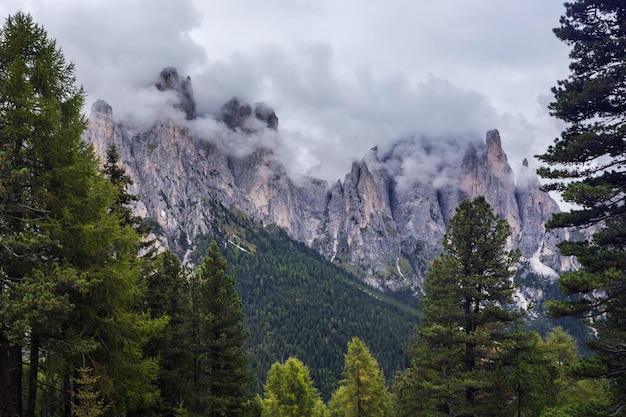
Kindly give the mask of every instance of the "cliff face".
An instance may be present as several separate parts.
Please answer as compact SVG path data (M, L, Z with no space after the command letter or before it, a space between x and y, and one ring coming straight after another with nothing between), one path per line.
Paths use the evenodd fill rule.
M439 251L447 223L461 199L484 195L496 212L508 220L512 231L508 246L520 249L530 265L543 274L571 268L569 261L561 258L555 245L564 236L545 231L544 222L559 208L548 194L542 192L537 178L525 164L516 182L496 130L488 132L485 142L456 148L463 158L435 158L430 147L416 139L400 142L382 156L375 147L360 161L355 161L345 179L330 186L324 181L306 176L289 176L268 145L257 138L263 132L277 133L278 119L272 109L264 105L249 106L233 99L224 106L214 125L224 129L198 129L192 119L196 117L190 80L180 81L175 71L163 70L156 84L156 88L174 90L180 97L178 108L184 117L159 120L146 130L115 121L111 107L101 100L94 103L85 139L93 144L99 154L104 156L108 146L115 143L122 163L134 182L131 192L141 197L135 208L139 214L153 219L167 246L185 261L193 250L195 238L209 231L212 220L211 205L217 203L229 207L234 206L266 225L275 224L285 229L292 238L304 242L335 263L346 265L357 272L371 285L393 289L405 286L419 287L431 261ZM235 151L224 144L232 141L246 145Z

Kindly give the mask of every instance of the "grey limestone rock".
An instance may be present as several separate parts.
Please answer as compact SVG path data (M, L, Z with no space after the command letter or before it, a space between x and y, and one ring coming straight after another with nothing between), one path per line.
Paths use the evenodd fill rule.
M222 106L218 119L223 121L230 129L234 130L239 129L245 132L253 132L258 130L256 123L261 122L268 128L276 130L278 126L278 118L272 108L263 103L259 103L255 104L254 109L249 103L241 103L238 98L234 97Z
M179 100L177 107L185 112L187 120L191 120L195 119L196 115L195 111L196 105L193 94L190 77L188 76L183 80L180 79L176 68L168 67L162 70L155 84L158 90L163 91L171 90L176 92Z
M135 208L138 214L152 218L164 236L164 244L186 261L193 248L195 238L209 230L214 219L211 207L217 204L236 207L265 225L274 224L286 230L289 236L308 245L333 262L357 268L363 280L374 286L394 289L404 286L419 288L433 258L439 254L446 226L460 200L483 194L496 212L508 220L512 231L509 247L520 249L524 257L557 271L571 267L572 263L560 257L556 244L564 235L545 230L545 221L559 208L548 194L541 191L538 179L525 163L516 185L497 131L489 131L484 143L474 143L465 150L457 145L465 157L457 160L439 159L432 149L416 147L408 154L410 143L392 149L382 156L375 147L360 161L355 161L344 179L329 186L325 181L302 175L288 175L284 165L276 159L272 149L260 144L249 153L234 155L221 146L217 137L202 137L185 122L163 119L145 130L113 120L113 108L99 99L94 104L85 138L102 157L111 143L117 146L121 162L135 183L129 191L141 197ZM274 114L269 107L247 107L235 99L228 102L223 114L225 123L236 130L231 135L255 135L254 131L245 131L246 123L253 115L272 129ZM156 87L184 92L185 82L181 83L174 69L166 69L161 74Z

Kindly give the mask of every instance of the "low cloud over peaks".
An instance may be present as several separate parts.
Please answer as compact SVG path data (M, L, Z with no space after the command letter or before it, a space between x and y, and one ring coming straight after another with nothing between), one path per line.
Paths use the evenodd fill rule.
M536 100L562 77L556 68L567 69L567 52L550 31L557 24L562 5L538 0L529 0L512 6L495 0L484 0L470 7L458 0L454 5L457 15L442 12L448 9L436 2L417 5L406 0L375 1L366 5L356 1L272 1L255 4L240 1L150 0L96 2L84 0L7 0L0 5L0 12L9 14L21 9L30 13L58 42L68 60L76 64L78 82L88 91L87 108L99 97L111 103L117 118L128 114L143 122L159 114L172 99L155 93L154 78L164 67L176 66L180 75L192 77L197 116L217 113L223 104L235 96L248 103L267 102L280 118L280 141L294 171L304 171L315 166L319 175L330 182L343 177L354 160L360 160L375 144L383 148L405 137L484 136L484 132L496 126L515 172L523 159L543 152L558 132L544 105Z

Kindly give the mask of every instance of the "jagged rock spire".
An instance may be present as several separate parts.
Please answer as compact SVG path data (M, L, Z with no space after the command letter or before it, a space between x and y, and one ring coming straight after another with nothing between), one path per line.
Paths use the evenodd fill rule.
M254 104L254 110L251 105L247 103L241 103L237 97L234 97L222 106L221 113L217 118L221 120L232 130L239 129L244 131L251 132L255 130L253 125L254 121L251 116L254 114L256 120L263 122L269 128L276 130L278 126L278 118L272 108L263 103Z
M177 106L179 108L185 112L187 120L195 119L196 115L195 112L196 104L193 95L190 76L188 76L183 80L180 79L176 68L172 67L166 67L161 72L155 86L161 91L165 91L172 90L176 92L180 100Z

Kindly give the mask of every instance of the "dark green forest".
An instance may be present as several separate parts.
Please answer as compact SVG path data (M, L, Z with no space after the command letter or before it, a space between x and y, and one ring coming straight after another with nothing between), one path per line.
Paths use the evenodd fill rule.
M505 250L510 226L493 212L483 196L461 202L449 223L440 255L434 260L419 297L409 292L385 294L365 286L353 275L329 263L302 244L291 241L283 230L254 222L235 208L208 201L206 209L213 214L212 232L196 240L191 271L168 251L158 253L149 234L151 221L134 216L128 205L137 199L127 191L131 181L119 164L114 146L102 161L81 137L87 123L82 113L85 94L56 42L25 12L9 16L0 30L0 417L197 416L538 416L626 416L626 172L626 4L603 0L578 0L567 4L554 34L571 48L571 76L557 82L550 110L567 127L539 159L545 164L538 172L549 182L545 187L580 208L553 216L546 227L596 228L591 239L560 243L561 253L576 256L582 268L559 277L560 293L541 283L536 275L522 273L517 281L543 289L551 299L537 307L563 322L530 320L513 302L519 252ZM588 341L581 351L575 339Z
M257 369L259 384L263 382L266 373L275 361L283 361L292 356L304 360L323 397L328 399L340 380L343 363L342 357L346 344L355 336L367 343L388 378L407 367L409 359L404 350L409 347L413 328L419 320L418 298L408 294L386 294L366 286L355 277L330 263L304 244L291 240L284 231L272 226L264 227L236 210L228 210L214 204L211 209L218 220L214 224L215 236L199 239L195 252L196 261L210 240L217 240L228 263L228 271L237 278L236 287L242 298L246 324L251 334L245 345L252 359L252 365ZM238 247L227 242L236 240Z

